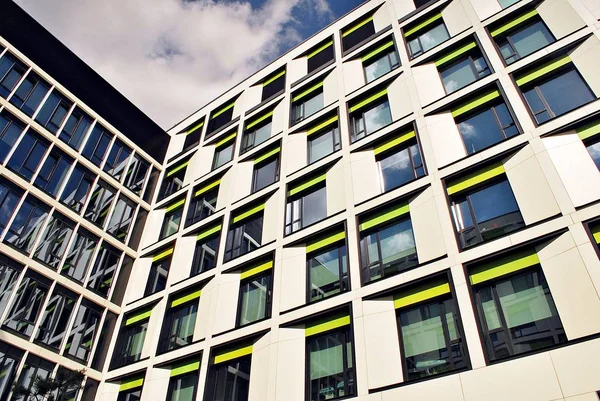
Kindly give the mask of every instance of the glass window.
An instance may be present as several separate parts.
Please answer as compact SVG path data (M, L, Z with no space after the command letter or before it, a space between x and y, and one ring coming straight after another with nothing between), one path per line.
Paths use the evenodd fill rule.
M488 357L492 361L553 346L568 341L545 278L540 268L536 268L531 271L519 273L511 276L505 276L492 281L485 282L478 286L474 287L474 291L479 323L485 342L485 347Z
M261 213L249 218L240 223L232 224L227 235L224 260L226 262L234 258L245 254L257 249L262 245L263 214Z
M540 18L535 18L536 21L523 26L519 26L507 34L495 39L500 51L501 55L508 65L554 42L555 38Z
M20 361L23 356L23 351L0 341L0 399L7 400L9 392L13 389L14 381Z
M334 49L333 40L330 38L316 46L307 53L308 63L307 75L312 73L312 72L316 71L333 62L335 58L335 54Z
M75 223L59 213L55 211L51 217L48 224L45 229L41 239L36 248L34 254L34 258L48 265L54 269L57 269L65 253L69 241L74 230Z
M364 108L355 112L350 114L351 132L351 138L353 142L370 134L392 123L393 120L389 103L386 96L386 99L382 102L371 104Z
M568 112L595 99L596 98L580 75L576 70L571 68L571 69L544 81L534 83L530 89L524 89L523 94L527 101L530 110L539 125L550 119L559 116ZM565 93L569 93L569 96L564 96Z
M128 168L124 184L128 188L137 195L141 195L141 193L149 173L151 164L137 154L131 157L131 163Z
M90 171L78 163L73 170L62 193L60 198L61 202L78 213L82 211L85 204L91 191L92 186L95 180L95 175Z
M308 371L309 401L322 401L351 396L356 393L353 347L353 342L350 327L320 335L311 336L306 339L307 359L306 367Z
M40 232L46 220L50 208L29 194L22 204L5 236L4 242L10 244L15 247L26 253L30 253L33 247L34 243Z
M509 183L505 178L503 180L484 187L477 188L459 196L452 196L451 201L451 206L457 231L461 246L464 248L505 235L520 228L525 225L517 203Z
M59 135L59 138L64 142L76 150L79 150L85 136L93 121L89 116L78 107L77 106L69 116L62 130Z
M10 182L1 178L0 180L0 232L3 232L6 227L16 208L23 194L23 190L15 186Z
M153 261L150 268L149 275L144 295L145 297L165 289L167 281L169 270L172 258L170 256L157 261ZM160 250L158 253L161 254Z
M21 122L11 115L3 111L0 115L0 162L4 161L13 147L16 141L23 131L25 126Z
M199 274L212 269L216 267L218 248L220 237L220 235L213 236L205 238L196 242L191 271L191 276Z
M447 66L440 67L439 71L446 93L449 94L462 88L490 74L490 69L480 51L476 49L466 56L460 58Z
M211 114L211 118L207 130L207 137L221 128L225 126L232 121L235 102L234 101L228 105L224 105Z
M103 243L97 256L89 279L86 287L94 291L95 291L106 298L112 285L119 262L122 253L108 244Z
M240 282L238 320L238 327L262 320L270 317L271 309L271 301L272 291L271 287L272 277L272 269L266 273L251 277Z
M40 78L37 74L30 72L21 83L13 95L11 96L10 101L13 105L25 113L25 114L31 118L46 95L50 88L50 85Z
M28 271L22 280L17 290L10 310L4 322L3 327L8 329L25 337L30 337L33 333L34 327L42 312L42 307L48 293L49 288L51 284L50 280L32 271Z
M115 348L111 362L111 370L140 360L149 322L150 311L133 312L125 316L116 343Z
M57 285L49 299L48 303L42 317L40 326L39 326L36 338L36 342L44 344L55 350L60 349L63 340L66 336L67 327L72 314L74 310L75 303L78 297L76 294L59 285Z
M275 158L271 157L270 160L266 160L254 166L252 192L256 192L274 183L279 180L279 153Z
M80 227L77 232L69 250L60 273L78 282L82 283L86 275L94 252L98 243L98 238L93 235L86 230Z
M183 203L182 203L173 210L167 210L164 217L160 233L159 239L163 239L168 237L178 232L182 217L183 213ZM178 201L175 205L177 205Z
M204 124L204 117L199 122L197 121L191 125L183 132L180 134L185 135L183 150L182 153L193 147L197 145L200 141L203 130Z
M266 141L271 137L272 127L272 118L268 118L259 124L254 126L250 129L246 131L242 139L242 149L241 153L244 153L253 148Z
M251 367L251 356L244 357L209 366L205 397L204 401L214 401L218 400L227 401L247 401L249 394L249 386Z
M218 186L192 198L188 211L185 225L186 227L204 219L213 214L216 210L219 188Z
M158 353L162 353L182 347L191 344L193 338L194 330L198 308L198 297L182 304L169 308L166 312L161 333L159 340ZM171 305L176 302L171 301Z
M324 106L324 99L323 90L319 89L314 91L298 100L292 103L292 108L291 112L292 118L292 124L297 123L312 115L321 110Z
M428 28L418 32L413 36L407 38L409 54L411 59L416 57L451 38L444 23L440 21L440 23L432 25Z
M112 146L103 169L106 172L112 176L118 181L122 181L132 153L132 149L123 143L120 139L116 139Z
M34 182L34 185L53 197L56 197L63 183L66 179L70 168L73 163L73 159L55 147L54 147L46 158Z
M24 135L8 162L7 167L27 180L30 181L44 158L46 152L50 146L49 142L37 134L30 130L28 130Z
M465 148L468 154L472 154L487 148L493 145L518 134L519 131L508 108L504 102L484 109L478 109L474 114L470 114L456 121L458 129L464 142Z
M95 186L95 187L91 194L89 202L85 210L84 217L88 220L97 225L103 227L105 223L112 204L115 197L115 189L111 187L101 179L99 179Z
M8 96L16 86L28 69L21 61L8 52L5 52L0 59L0 97L7 98Z
M382 185L384 192L392 190L418 178L422 177L425 173L419 145L416 143L400 149L395 149L385 154L377 160L381 174Z
M102 317L102 309L98 306L84 299L83 299L80 305L71 330L68 339L64 352L66 356L87 362L89 359L95 338L99 330L101 315Z
M35 394L39 388L37 388L36 379L44 380L49 378L55 366L53 363L40 358L32 354L29 354L19 376L16 386L18 390L14 392L11 401L29 401L33 397L38 398L31 394Z
M51 133L56 134L59 130L73 105L73 103L63 95L54 89L44 103L36 117L36 121L50 131Z
M82 383L85 376L77 371L72 371L60 365L53 379L55 383L61 386L61 387L51 392L52 395L55 401L72 401L76 400L82 387ZM53 401L50 397L48 401Z
M587 149L592 159L596 165L596 166L600 171L600 141L587 145Z
M289 200L286 206L286 213L285 234L288 235L301 229L324 219L327 217L327 210L326 187L322 186L319 188L312 188L311 192L301 194L300 196Z
M360 20L356 21L356 25L353 24L342 31L342 48L344 53L351 49L360 44L368 39L376 33L374 23L371 16L371 20L365 24L357 28L356 27L361 24L364 20Z
M8 258L3 255L0 255L0 315L2 315L7 305L16 283L22 269L21 265ZM0 395L1 393L1 387L0 389Z
M226 164L232 160L234 152L235 144L235 140L234 140L226 144L215 149L215 152L213 161L212 170L214 170Z
M286 80L285 70L279 71L272 75L272 78L265 79L265 83L282 73L284 74L273 80L266 85L263 84L263 88L262 92L261 103L277 95L285 90L285 86Z
M190 373L173 377L170 378L167 396L167 401L192 401L196 400L196 395L198 379L198 372L196 371Z
M339 129L336 125L336 127L308 137L307 146L308 144L308 160L309 164L313 163L341 149L341 145L340 138Z
M172 169L168 170L163 179L159 195L159 200L163 199L179 190L183 187L186 171L187 162L183 162L182 164Z
M363 63L364 72L367 84L386 74L400 65L398 55L393 45L388 51L379 54L375 57Z
M120 241L124 243L130 228L132 224L133 216L135 209L135 204L130 200L121 195L118 199L107 228L107 232L116 237Z
M307 255L307 261L309 272L309 302L317 301L349 290L349 286L346 245L342 244L324 250L320 249L311 254Z
M109 146L112 140L113 135L97 123L88 138L83 150L82 155L88 159L97 166L101 165L106 155Z

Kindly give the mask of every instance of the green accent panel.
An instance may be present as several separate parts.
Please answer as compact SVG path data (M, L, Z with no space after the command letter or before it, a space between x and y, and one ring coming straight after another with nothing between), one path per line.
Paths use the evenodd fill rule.
M235 100L234 102L224 107L218 111L213 114L211 118L213 119L217 117L235 106Z
M197 240L201 240L211 235L220 231L222 227L220 224L210 229L204 231L198 234L196 238Z
M354 112L382 97L387 95L387 88L359 102L355 105L350 107L350 113Z
M146 319L150 317L151 315L152 309L145 311L132 316L127 317L125 324L127 326L131 325L138 322Z
M478 107L499 97L500 97L500 92L496 88L490 92L484 94L474 99L469 102L458 107L452 110L452 117L456 118L457 117L474 109Z
M411 139L416 137L415 131L411 131L398 137L388 141L378 147L374 148L374 153L376 156L388 150L400 145L405 142Z
M172 254L173 254L173 248L170 248L161 253L157 255L153 256L152 261L153 262L160 260Z
M267 80L263 82L263 87L268 85L286 74L286 70L283 70Z
M315 91L322 87L323 87L324 82L321 82L317 84L306 90L295 96L292 100L294 102L295 102Z
M470 281L472 285L474 285L503 276L538 264L541 263L535 249L529 249L529 250L509 255L491 262L474 268L470 270Z
M190 129L186 132L186 135L188 135L203 127L204 123L204 121L201 121L200 123Z
M187 362L184 364L176 365L172 367L170 377L173 377L185 374L191 372L199 370L200 366L200 361L196 361L192 362Z
M307 135L309 136L320 131L321 130L338 121L338 116L335 116L323 122L312 128L311 128L307 131Z
M322 175L316 177L299 185L292 187L288 192L288 196L292 196L305 190L326 180L326 174L322 174Z
M144 382L144 378L140 378L130 379L128 380L120 383L119 392L127 391L135 388L142 387Z
M337 316L331 319L325 321L321 320L312 324L307 324L305 328L305 336L308 337L342 327L349 325L351 322L350 315L346 314L342 316Z
M273 116L274 111L271 111L253 121L246 126L246 129L249 129L267 119Z
M256 275L265 271L273 268L273 261L267 261L269 262L262 263L257 266L250 267L243 270L240 276L240 280L243 280L249 277Z
M345 240L346 235L344 231L337 233L308 242L306 249L307 254L335 243L339 241Z
M214 365L218 364L242 357L248 355L252 355L253 346L252 345L248 346L242 347L241 348L220 353L215 355L214 360Z
M476 44L475 42L471 42L457 49L443 57L435 61L436 68L437 67L439 67L457 58L463 54L474 48L476 48Z
M171 205L166 208L166 213L168 213L184 205L185 203L185 199L183 199Z
M491 32L491 36L494 37L499 35L519 25L538 14L537 10L533 10L517 18L498 28Z
M370 52L361 58L361 61L364 62L368 60L382 52L389 48L394 46L394 41L390 41L385 44Z
M450 287L448 283L443 283L435 282L423 286L419 286L400 293L394 296L394 305L395 309L403 308L412 305L450 293Z
M599 120L592 122L592 123L579 128L576 131L581 139L584 140L600 133L600 120Z
M173 175L179 171L185 168L189 163L189 161L186 161L180 165L169 171L168 170L167 177L168 177Z
M240 214L235 216L233 219L233 223L236 223L245 219L265 209L265 203L258 205Z
M409 30L404 33L404 37L408 37L414 34L423 29L429 25L442 18L442 14L440 13L439 13L427 19L421 23L415 26Z
M305 57L310 58L311 58L331 46L333 46L333 41L330 41L316 49L310 53Z
M220 184L220 179L219 179L201 188L196 191L194 196L196 197L216 187Z
M279 153L280 153L281 149L282 148L278 147L260 156L254 160L254 164L257 164Z
M407 201L401 203L390 208L384 210L363 221L359 226L359 230L362 231L366 230L384 223L395 218L402 216L409 213L410 209Z
M523 76L517 79L516 82L518 86L522 86L543 76L571 62L570 56L565 56L557 60L553 60L545 64Z
M197 299L200 298L201 294L201 290L198 290L193 292L179 298L172 300L171 304L171 308L178 306Z
M352 33L360 28L373 20L373 16L371 16L366 19L355 25L343 31L342 37L345 37Z
M501 162L490 165L483 169L474 172L449 183L447 186L447 191L448 195L452 195L479 184L502 174L505 172L504 167Z
M215 144L216 149L217 149L226 144L237 136L237 132L235 132L222 139Z
M600 244L600 224L599 224L592 228L592 234L596 243Z

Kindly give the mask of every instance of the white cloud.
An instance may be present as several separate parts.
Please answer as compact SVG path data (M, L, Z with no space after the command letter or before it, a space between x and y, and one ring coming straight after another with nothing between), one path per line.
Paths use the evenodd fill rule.
M294 20L293 12L296 7L313 9L319 19L333 19L333 14L326 0L267 0L261 8L253 9L248 1L174 0L15 0L28 12L107 80L160 125L168 128L236 84L279 55L280 47L287 47L300 41L300 36L294 27L299 22Z

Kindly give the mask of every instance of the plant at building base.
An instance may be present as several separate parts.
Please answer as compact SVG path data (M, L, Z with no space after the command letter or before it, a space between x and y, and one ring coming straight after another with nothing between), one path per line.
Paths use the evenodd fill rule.
M79 390L83 387L82 383L85 375L85 368L78 371L59 371L54 378L44 378L40 376L36 376L30 389L15 382L13 389L13 397L17 398L22 397L22 401L70 401L66 399L68 392L72 392Z

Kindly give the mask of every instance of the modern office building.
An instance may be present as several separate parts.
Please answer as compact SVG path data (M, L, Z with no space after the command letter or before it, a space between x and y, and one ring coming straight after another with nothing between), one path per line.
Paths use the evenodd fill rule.
M347 399L364 401L421 400L468 401L598 401L600 342L600 8L597 0L371 0L355 9L170 129L169 138L76 59L68 74L61 69L63 47L52 53L30 42L32 56L0 23L2 89L3 147L0 251L3 255L1 335L2 368L18 381L40 372L87 367L85 387L70 399L90 401L313 401ZM89 115L90 127L82 135L63 133L77 115ZM81 75L70 77L78 70L107 93L81 89ZM51 185L60 162L69 166L60 184ZM64 101L69 112L57 123L52 113ZM19 62L24 65L13 85L4 70L15 71ZM23 38L44 36L37 24ZM34 96L38 82L46 82L46 93ZM0 374L4 395L10 390L6 374ZM28 161L33 153L43 155L34 167ZM18 89L31 80L28 98ZM155 134L156 143L138 141ZM93 190L79 191L83 181Z

